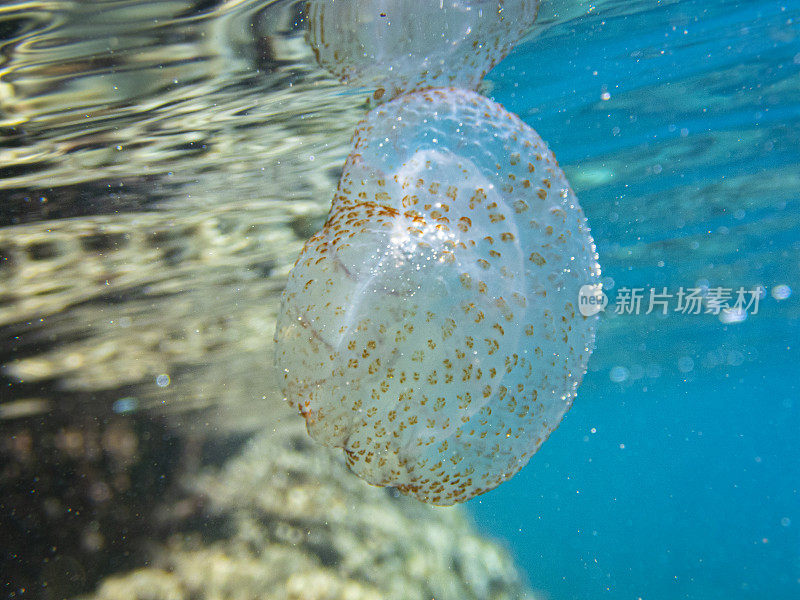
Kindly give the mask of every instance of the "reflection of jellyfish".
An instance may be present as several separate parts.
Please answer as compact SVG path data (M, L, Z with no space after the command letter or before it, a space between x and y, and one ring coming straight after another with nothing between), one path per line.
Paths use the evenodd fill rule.
M452 86L475 89L485 74L510 51L513 46L530 28L535 21L539 0L444 0L435 2L412 0L311 0L309 6L310 31L309 42L320 64L343 82L376 89L375 99L385 101L408 91L425 88Z
M327 445L343 448L350 468L372 484L391 485L433 504L453 504L493 488L519 470L559 423L573 399L592 348L595 320L576 311L580 286L597 282L600 275L593 243L581 209L555 159L535 131L494 102L466 90L445 89L410 93L373 110L359 126L326 223L307 243L289 278L276 331L276 363L284 375L283 392L305 417L310 435Z

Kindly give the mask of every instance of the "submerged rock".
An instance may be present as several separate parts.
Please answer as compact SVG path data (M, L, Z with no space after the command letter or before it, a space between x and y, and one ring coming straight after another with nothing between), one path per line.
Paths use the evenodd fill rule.
M104 579L94 594L82 600L191 600L226 598L303 599L456 598L530 598L508 554L494 543L478 537L459 509L432 508L391 490L367 486L348 472L345 464L333 452L308 440L299 418L287 414L272 432L254 437L242 453L218 469L210 469L192 483L192 491L204 500L202 527L175 532L155 552L150 566Z

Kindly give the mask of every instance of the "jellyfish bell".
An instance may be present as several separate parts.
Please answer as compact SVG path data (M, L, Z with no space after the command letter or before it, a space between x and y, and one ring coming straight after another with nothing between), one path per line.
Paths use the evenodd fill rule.
M451 86L474 90L488 71L503 58L534 24L540 0L310 0L308 7L309 25L308 41L320 65L344 83L374 90L373 103L378 104L410 91L427 88Z
M373 109L358 127L325 226L307 242L289 277L276 329L276 364L283 376L283 392L305 417L310 435L326 445L343 448L349 468L370 483L391 486L431 504L450 505L494 488L522 468L559 423L574 398L593 346L596 317L578 311L580 289L599 282L599 267L593 241L580 206L556 160L533 129L495 103L472 92L458 89L436 89L409 94Z

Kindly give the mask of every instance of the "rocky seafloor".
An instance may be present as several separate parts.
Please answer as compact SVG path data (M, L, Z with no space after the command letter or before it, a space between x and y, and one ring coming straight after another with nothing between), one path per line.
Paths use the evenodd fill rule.
M240 454L220 467L204 470L191 485L202 514L200 529L180 528L152 550L148 566L105 578L90 598L107 600L148 599L268 599L491 598L518 598L527 597L519 575L505 551L476 535L459 509L433 509L389 490L370 487L348 473L342 461L310 440L294 418L287 418L272 432L259 434L247 443Z
M3 587L7 598L72 598L114 600L454 598L510 599L531 597L506 550L476 534L460 508L431 508L388 488L371 487L350 473L339 455L307 438L302 421L287 405L264 402L274 426L255 435L229 438L225 443L192 429L186 434L147 414L82 419L51 415L55 428L25 417L5 423L0 441L2 501Z

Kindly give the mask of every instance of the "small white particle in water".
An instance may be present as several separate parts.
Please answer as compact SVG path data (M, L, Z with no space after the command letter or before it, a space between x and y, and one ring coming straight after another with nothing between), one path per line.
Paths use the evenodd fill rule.
M603 101L607 101L611 99L611 97L610 93L606 91L601 94L601 98Z
M627 368L623 366L614 366L610 371L609 376L611 380L616 383L621 383L627 380L629 376L629 372Z
M772 295L776 300L781 301L786 299L790 297L791 293L791 288L787 285L783 284L779 284L772 288Z
M725 324L733 324L743 322L747 317L747 312L742 308L731 308L729 309L725 309L720 312L719 317L720 321Z
M160 374L156 379L156 384L160 387L164 388L170 385L170 379L169 375L165 374Z
M118 400L113 403L112 408L115 413L122 414L135 410L138 405L138 401L132 397L126 397Z

